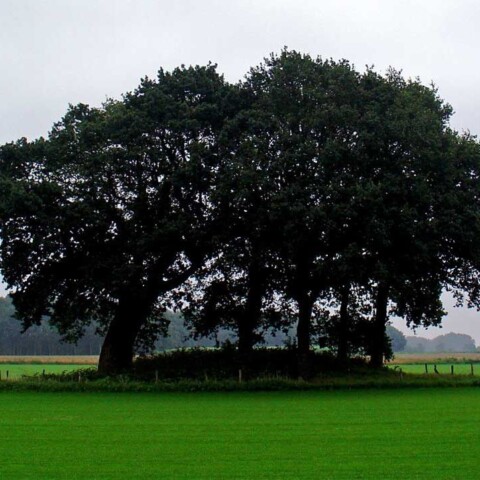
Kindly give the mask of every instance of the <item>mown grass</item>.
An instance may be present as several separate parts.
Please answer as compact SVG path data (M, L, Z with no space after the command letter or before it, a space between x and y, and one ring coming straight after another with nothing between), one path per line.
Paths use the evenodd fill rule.
M480 449L478 426L480 419L480 388L435 389L424 389L303 392L160 394L105 394L0 393L0 479L116 479L120 478L205 479L319 479L396 479L415 478L430 479L477 478Z

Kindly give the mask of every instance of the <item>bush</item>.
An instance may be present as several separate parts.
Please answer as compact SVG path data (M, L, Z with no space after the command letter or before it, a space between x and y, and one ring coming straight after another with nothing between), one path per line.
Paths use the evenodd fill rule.
M196 380L215 380L238 379L241 371L242 379L263 378L298 378L298 358L296 350L283 348L262 348L253 350L248 356L242 356L232 346L221 349L199 349L179 350L163 353L149 357L140 357L134 363L133 377L137 379L150 380L157 376L162 380L177 380L181 379ZM335 357L328 353L322 352L312 352L309 357L310 373L312 377L331 372L337 372L346 368L340 366ZM358 368L366 366L363 360L356 359L351 362L349 368Z

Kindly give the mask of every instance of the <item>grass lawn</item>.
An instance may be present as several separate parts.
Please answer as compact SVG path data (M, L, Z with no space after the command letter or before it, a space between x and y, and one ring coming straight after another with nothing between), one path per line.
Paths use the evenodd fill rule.
M121 394L0 392L0 479L226 479L245 479L274 478L283 479L478 479L480 467L480 388L430 388L422 389L252 393L140 394L128 393Z
M18 379L22 377L22 375L29 375L42 374L43 370L47 374L51 373L57 374L61 374L62 372L76 370L90 367L89 365L67 364L39 364L17 363L0 363L0 371L1 379L3 380L7 378L7 370L9 379Z

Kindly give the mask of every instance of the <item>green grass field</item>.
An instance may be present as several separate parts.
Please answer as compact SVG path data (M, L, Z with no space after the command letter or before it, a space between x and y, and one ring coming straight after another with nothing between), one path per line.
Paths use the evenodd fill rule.
M428 366L428 374L434 374L434 365L436 365L439 374L451 374L451 367L453 364L454 370L454 374L467 375L471 374L471 363L437 363L435 364L427 362ZM402 371L406 373L421 374L425 374L425 364L416 364L399 364L398 366ZM473 364L474 371L474 375L480 375L480 364ZM390 368L394 368L396 365L390 365Z
M68 364L39 364L17 363L0 363L0 371L1 379L3 380L7 378L7 371L9 379L19 379L24 375L30 375L41 374L45 371L46 374L59 374L88 367L88 365Z
M162 394L0 393L0 479L266 479L476 479L479 471L480 441L480 389L476 388L424 389L256 393Z

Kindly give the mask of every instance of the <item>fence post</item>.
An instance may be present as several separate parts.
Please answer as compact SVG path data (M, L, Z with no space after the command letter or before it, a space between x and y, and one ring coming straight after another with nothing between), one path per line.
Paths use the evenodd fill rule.
M470 366L471 366L471 374L473 377L474 373L474 367L472 362ZM1 380L1 376L0 378Z
M429 364L425 363L425 374L428 374L428 365Z
M454 375L454 365L451 365L451 375Z
M10 371L6 370L6 379L10 378L9 377L9 372Z

